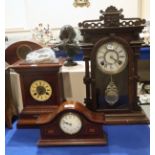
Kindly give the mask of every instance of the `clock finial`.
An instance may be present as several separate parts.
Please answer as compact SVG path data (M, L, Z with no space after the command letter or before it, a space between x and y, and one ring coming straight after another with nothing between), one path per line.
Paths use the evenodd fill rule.
M106 7L108 8L104 10L106 11L100 10L101 15L102 14L99 18L100 19L90 20L86 20L80 23L79 24L80 29L101 29L107 27L105 28L109 27L111 28L112 27L129 27L144 26L146 21L144 19L138 18L124 18L124 17L123 13L122 15L123 9L118 10L117 8L113 6L108 6L110 7Z

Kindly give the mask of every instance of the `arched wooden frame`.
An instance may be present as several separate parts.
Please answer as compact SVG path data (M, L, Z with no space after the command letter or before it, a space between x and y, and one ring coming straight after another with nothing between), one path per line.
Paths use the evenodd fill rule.
M90 90L92 95L92 104L95 110L97 108L96 97L96 92L95 88L96 82L96 78L95 71L97 67L96 64L96 57L97 51L101 45L102 45L108 42L114 41L120 43L124 48L127 52L128 58L128 63L126 67L128 67L128 91L129 101L128 105L129 105L128 109L122 109L128 111L133 109L133 105L134 105L133 101L137 100L135 98L134 92L135 93L137 89L136 86L133 81L134 81L134 72L135 68L134 59L134 55L133 51L129 45L127 41L120 37L113 35L112 36L106 37L99 40L95 45L93 49L91 54L91 58L89 59L93 60L91 62L91 82L92 82Z
M21 46L26 47L28 48L26 49L31 51L27 51L28 53L34 50L36 50L42 48L42 45L39 44L31 41L19 41L17 42L16 42L7 47L5 51L5 62L6 62L11 65L12 64L20 60L21 59L22 59L19 55L19 49L20 49L23 47ZM21 52L20 50L20 55L22 55ZM25 51L24 52L25 54Z

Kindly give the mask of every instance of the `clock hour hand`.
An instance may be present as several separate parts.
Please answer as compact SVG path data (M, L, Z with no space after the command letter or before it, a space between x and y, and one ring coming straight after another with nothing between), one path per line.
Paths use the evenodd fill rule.
M112 59L120 65L122 64L122 61L116 59L112 56L109 57Z
M67 123L69 122L64 121L64 124L71 126L72 126L72 123Z

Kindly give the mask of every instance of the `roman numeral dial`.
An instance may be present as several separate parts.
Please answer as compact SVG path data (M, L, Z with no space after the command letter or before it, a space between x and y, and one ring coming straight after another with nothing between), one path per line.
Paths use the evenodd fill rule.
M119 43L115 41L108 42L101 45L98 50L96 56L96 60L98 68L103 72L107 73L108 74L116 74L120 72L126 67L128 58L127 53L124 47Z
M33 82L30 87L30 93L33 99L37 100L38 101L43 101L41 102L48 100L52 95L52 88L50 84L46 81L42 80L37 80Z

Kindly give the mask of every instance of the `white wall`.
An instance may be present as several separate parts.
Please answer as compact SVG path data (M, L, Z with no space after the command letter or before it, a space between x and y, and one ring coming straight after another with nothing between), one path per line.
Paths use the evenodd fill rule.
M26 0L27 2L27 9L25 10L30 10L26 13L28 13L28 20L30 23L30 27L34 26L40 22L47 23L51 24L51 26L56 27L61 27L65 24L70 24L76 27L80 21L86 20L87 19L98 18L100 14L99 15L99 10L104 9L108 6L113 5L114 5L119 8L124 8L124 14L127 16L138 16L138 13L137 9L138 1L136 0L129 0L128 5L126 5L126 1L122 0L104 0L106 1L100 0L90 0L91 4L89 8L83 7L85 8L75 8L73 5L73 0Z
M147 20L150 20L150 0L141 0L141 18L143 18Z
M139 17L149 19L149 0L89 0L90 2L90 7L75 8L73 5L74 0L6 0L5 26L6 30L6 34L9 38L9 40L11 43L15 41L24 40L31 40L32 38L32 34L31 30L35 27L40 23L46 24L50 24L50 25L53 30L53 34L55 39L59 39L59 35L60 29L63 25L69 24L75 27L77 27L79 22L81 22L88 19L98 19L101 14L98 12L101 10L105 10L108 6L112 5L117 7L119 9L123 8L123 13L125 17ZM78 40L82 38L80 36L77 32L77 36Z
M28 22L26 18L26 10L24 0L6 0L5 3L5 28L22 28L27 27L27 22Z
M89 19L98 19L100 15L99 10L105 10L108 6L113 5L117 7L118 9L123 8L125 17L139 17L140 15L139 2L142 0L89 0L90 2L90 7L75 8L73 5L74 0L6 0L6 28L20 28L22 27L26 29L30 29L34 27L40 23L50 24L53 27L57 27L57 28L61 27L66 24L70 24L73 26L77 27L78 23L84 20Z

